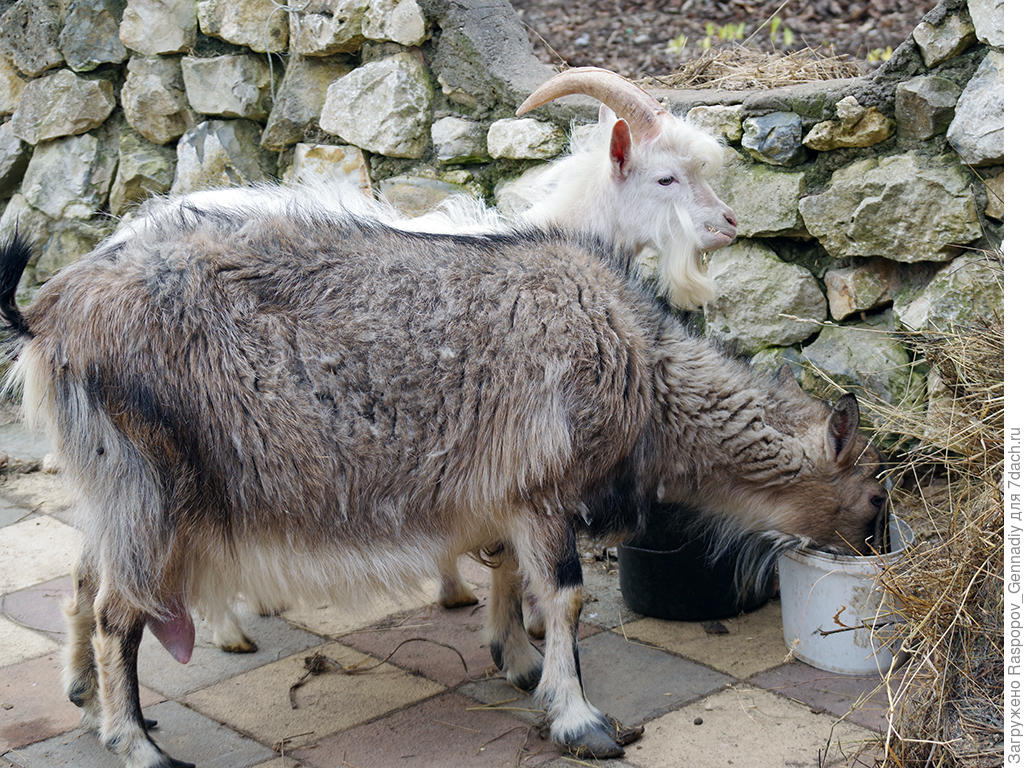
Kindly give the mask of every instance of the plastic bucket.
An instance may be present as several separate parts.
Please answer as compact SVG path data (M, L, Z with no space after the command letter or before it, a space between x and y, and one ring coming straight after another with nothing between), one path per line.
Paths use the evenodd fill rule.
M892 515L889 530L892 552L883 555L871 556L835 555L805 548L788 551L779 560L779 578L784 640L794 656L819 669L845 674L883 673L888 669L893 658L896 616L877 579L882 568L897 562L914 539L913 532L905 522Z
M618 546L618 558L620 589L625 603L631 610L647 616L669 620L698 621L726 618L758 608L769 599L774 591L771 587L745 595L739 595L734 585L736 561L734 557L724 556L712 563L708 563L708 553L714 545L714 538L707 534L695 534L685 528L697 514L679 505L654 505L649 513L647 528L642 535Z

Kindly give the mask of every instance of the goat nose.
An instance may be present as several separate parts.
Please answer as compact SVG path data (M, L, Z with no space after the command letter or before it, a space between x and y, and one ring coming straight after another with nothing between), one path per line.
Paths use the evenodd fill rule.
M737 225L737 220L734 213L731 209L727 209L724 214L724 218L731 226L736 227Z

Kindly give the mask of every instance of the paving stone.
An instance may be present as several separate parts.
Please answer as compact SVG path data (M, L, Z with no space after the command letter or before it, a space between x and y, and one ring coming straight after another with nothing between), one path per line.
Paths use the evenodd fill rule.
M20 521L33 514L32 510L4 497L0 496L0 527L6 526Z
M62 606L73 596L73 581L69 575L5 595L2 600L2 609L4 614L25 627L44 633L54 640L62 642L66 634L66 621Z
M271 760L252 767L255 768L303 768L303 765L296 760L290 757L277 757Z
M799 661L792 661L753 676L747 681L752 684L807 705L815 711L823 711L874 731L884 732L887 722L886 715L888 704L884 689L880 688L880 679L877 674L863 675L844 675L820 670Z
M426 580L419 591L405 595L391 596L368 594L362 606L349 605L345 606L326 605L313 607L295 607L282 614L284 618L317 634L333 637L338 637L359 628L375 625L389 615L419 608L431 604L438 591L437 581Z
M477 595L483 599L479 604L447 611L436 604L386 620L373 627L357 630L343 638L346 644L383 659L395 650L389 662L412 672L429 678L449 687L458 685L470 678L481 678L493 664L483 632L487 609L484 601L484 590L479 590ZM413 638L425 638L428 642L409 642L399 648L400 644ZM458 653L435 643L443 643L458 649ZM468 671L463 666L459 653L465 661Z
M269 748L235 733L228 729L177 703L168 701L144 709L145 715L156 719L160 725L151 733L157 744L174 758L196 762L206 768L245 768L274 755ZM78 730L18 751L12 757L16 764L25 768L108 768L118 761L100 743L95 734Z
M459 687L458 693L477 701L487 710L499 711L517 719L532 724L539 724L543 721L544 712L535 702L531 694L512 687L502 676L498 675L487 679L474 681Z
M213 643L211 626L203 621L196 621L196 643L191 660L182 666L165 650L151 633L146 632L140 649L139 673L142 683L169 697L176 698L320 644L321 638L292 626L279 618L248 615L242 617L242 627L259 648L255 653L239 654L225 652Z
M580 621L606 628L612 628L637 619L641 616L627 607L621 595L617 568L606 567L606 563L583 561L584 577L584 601Z
M290 747L302 747L316 742L324 737L441 692L443 688L435 683L411 675L387 663L362 673L350 674L331 672L308 678L304 686L295 692L296 710L289 705L289 688L304 675L304 658L312 655L307 652L264 666L188 696L185 703L213 718L269 744L287 740ZM331 643L316 649L341 666L374 664L372 658L338 643Z
M19 420L11 423L0 425L0 450L9 455L26 460L41 459L53 450L52 443L46 435L38 432L28 430Z
M738 765L754 765L775 768L837 768L848 765L846 757L871 738L871 732L846 722L835 725L832 716L813 713L806 707L757 688L736 685L648 723L644 737L632 747L627 747L627 759L641 768L673 768L690 765L706 768L734 768ZM819 751L823 751L827 743L832 744L827 756L819 764ZM703 721L701 725L695 725L695 717Z
M0 753L41 741L76 728L80 720L80 711L66 699L61 681L61 669L60 654L56 652L18 664L0 668ZM140 689L144 705L159 701L160 697L147 689ZM35 764L52 768L49 763ZM20 761L10 756L16 764L21 765Z
M3 479L2 486L3 496L11 502L32 511L34 516L49 515L58 519L69 526L74 526L75 513L70 507L73 498L67 486L63 483L60 475L41 472L10 473Z
M730 682L730 677L692 662L637 643L630 643L616 633L604 632L582 640L579 644L584 686L589 700L598 708L627 724L632 725L652 719L684 703L698 698Z
M0 593L7 593L49 580L70 572L80 549L80 534L74 529L48 516L37 516L0 529Z
M0 617L0 667L16 664L57 650L57 644L48 637L18 624L4 617Z
M784 661L789 653L782 636L780 602L774 599L757 611L720 622L729 630L728 634L711 635L706 632L701 622L683 622L646 618L624 625L620 631L629 639L646 643L700 662L737 678L744 678L772 667Z
M404 764L420 768L445 768L476 765L492 768L532 765L548 756L555 757L559 752L554 745L538 736L538 730L503 712L480 709L473 700L454 693L449 693L401 711L380 720L348 730L320 741L315 747L298 751L297 755L311 765L326 768L353 763L362 768L393 768Z

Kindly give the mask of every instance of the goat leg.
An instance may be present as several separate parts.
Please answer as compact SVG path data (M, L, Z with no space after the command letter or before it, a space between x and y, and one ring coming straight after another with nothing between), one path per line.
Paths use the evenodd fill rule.
M623 745L639 738L639 731L624 728L591 705L585 697L581 675L578 645L578 625L583 601L582 570L570 521L561 520L563 531L528 531L529 544L521 545L521 550L532 553L529 559L524 558L524 570L546 620L546 637L543 672L535 695L547 710L551 739L577 758L615 758L624 755Z
M64 651L63 680L65 693L70 701L82 710L82 724L87 730L99 729L101 715L95 658L93 651L93 635L96 627L94 609L96 594L96 575L82 558L77 565L73 575L75 587L73 596L63 609L68 623L68 636Z
M150 737L141 710L137 670L138 650L146 620L145 616L114 595L101 593L95 608L96 623L93 642L102 711L100 730L100 741L111 751L123 757L126 768L195 768L193 764L173 759L161 750Z
M439 591L438 602L442 607L450 609L478 604L478 599L469 585L464 579L458 569L456 555L453 554L439 562L440 587Z
M522 690L533 691L541 679L543 657L530 641L524 628L522 608L522 578L519 572L517 557L513 548L507 544L502 547L498 561L492 571L492 587L489 605L487 632L492 658L498 668L504 671L510 684Z

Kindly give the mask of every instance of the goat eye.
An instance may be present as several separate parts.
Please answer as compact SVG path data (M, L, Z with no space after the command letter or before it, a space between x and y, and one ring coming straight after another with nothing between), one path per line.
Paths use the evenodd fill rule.
M669 176L658 179L658 183L662 186L669 186L678 180L672 176Z
M870 504L877 510L881 511L885 503L885 497L878 495L872 495L869 500Z

